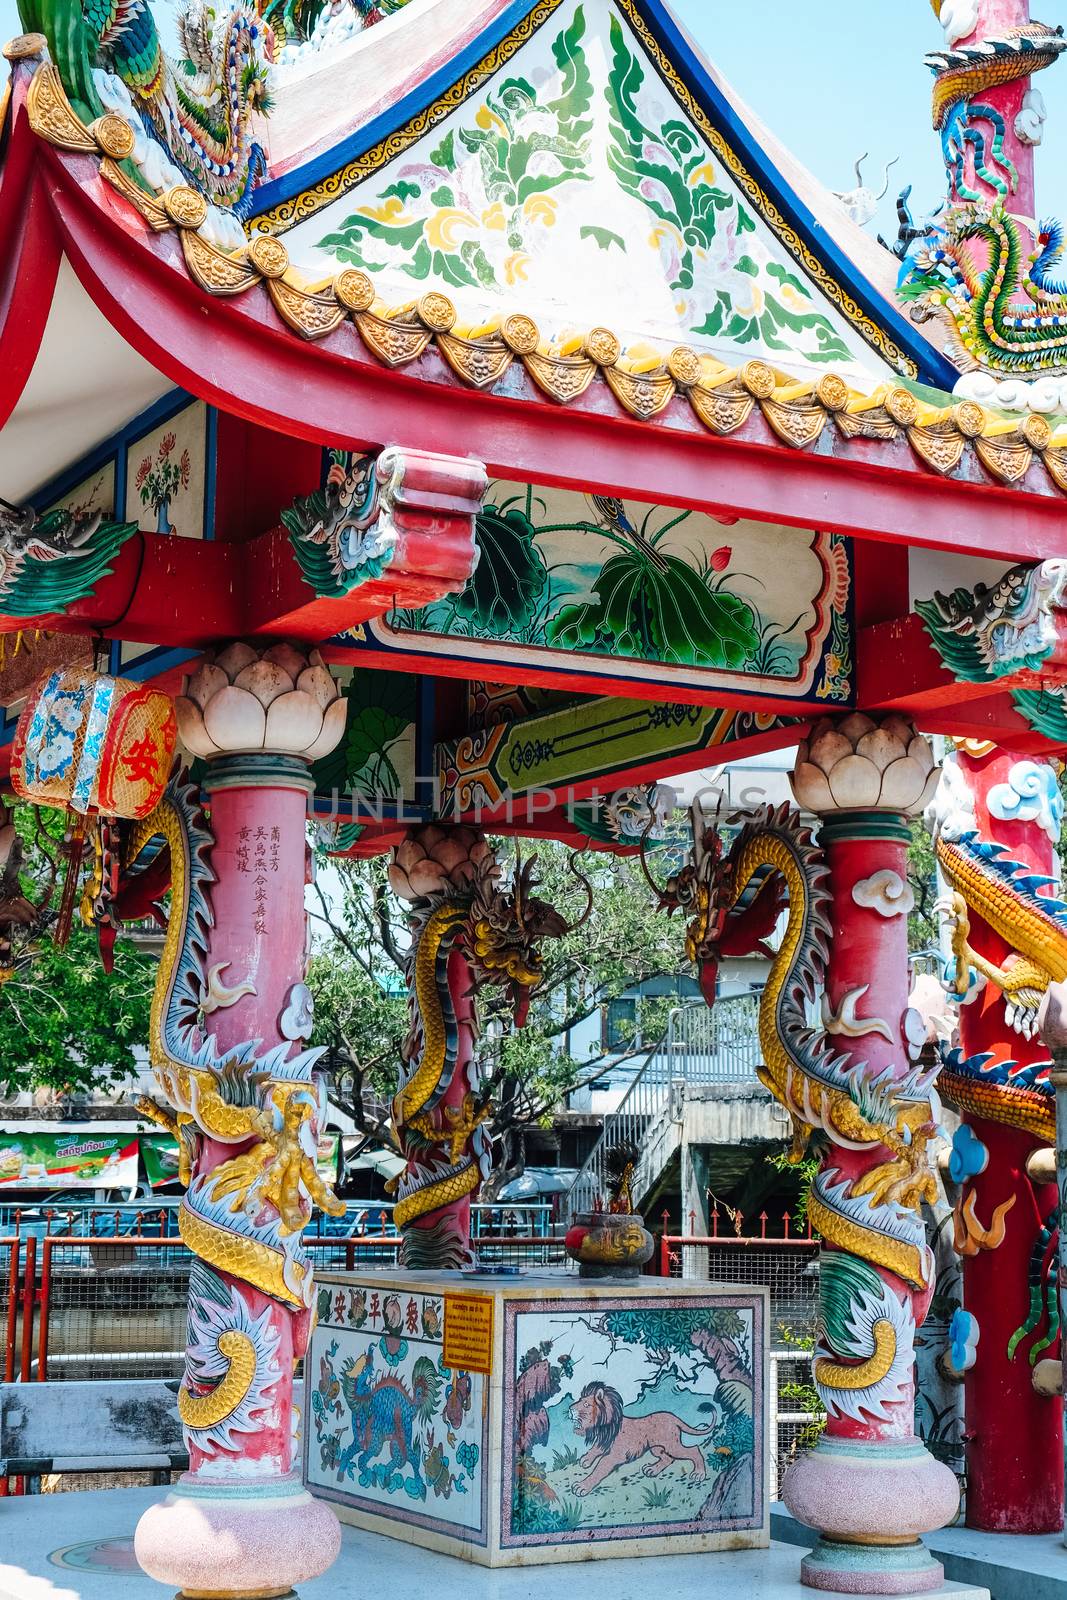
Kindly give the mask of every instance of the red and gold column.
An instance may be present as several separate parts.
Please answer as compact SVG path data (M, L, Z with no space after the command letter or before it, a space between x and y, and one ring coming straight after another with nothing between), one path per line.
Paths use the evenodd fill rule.
M1059 1357L1059 1308L1056 1290L1055 1102L1048 1076L1049 1051L1036 1032L1038 1006L1056 961L1067 962L1067 928L1058 929L1050 894L1062 808L1055 771L1048 764L986 744L965 743L947 759L934 808L936 854L946 885L953 955L948 981L960 1001L959 1042L939 1080L943 1095L963 1116L952 1150L951 1175L958 1186L954 1218L956 1247L963 1259L962 1337L954 1341L964 1358L967 1451L967 1526L987 1531L1036 1534L1059 1530L1063 1520L1063 1411L1060 1396L1050 1393L1041 1361Z
M936 1589L944 1575L919 1538L951 1520L959 1504L956 1477L915 1437L914 1335L933 1293L933 1264L919 1206L934 1193L926 1145L938 1125L927 1069L921 1063L926 1027L909 1005L907 918L913 899L907 876L909 816L920 810L932 791L934 766L929 747L904 717L869 718L854 714L818 723L800 749L792 783L799 803L820 817L818 840L825 867L811 866L807 874L810 905L825 952L824 1047L814 1049L808 1083L787 1075L786 1096L798 1125L821 1127L829 1138L809 1200L809 1214L824 1243L820 1261L820 1319L813 1373L827 1413L827 1428L816 1449L789 1469L782 1495L793 1514L822 1533L818 1546L802 1563L803 1584L845 1593L892 1594Z
M305 1048L313 1017L305 977L307 933L304 896L308 867L306 821L311 761L334 747L344 727L344 701L321 659L294 647L234 644L196 669L176 704L183 742L207 764L202 788L209 821L187 779L173 780L160 806L129 839L122 879L131 885L166 850L171 871L170 923L151 1015L151 1058L156 1082L170 1110L156 1112L178 1136L186 1190L179 1216L181 1235L192 1253L186 1367L178 1398L191 1461L188 1473L138 1523L135 1546L142 1569L188 1596L280 1596L329 1567L339 1548L339 1526L331 1509L305 1492L295 1451L293 1369L305 1351L312 1317L313 1267L300 1238L316 1205L343 1211L314 1168L325 1093L313 1070L319 1051Z

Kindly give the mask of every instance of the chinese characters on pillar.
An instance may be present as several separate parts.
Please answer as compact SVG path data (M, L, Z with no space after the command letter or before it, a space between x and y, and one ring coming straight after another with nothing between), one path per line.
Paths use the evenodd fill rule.
M246 826L239 829L235 856L237 872L253 875L254 902L253 913L253 928L256 935L266 935L268 931L267 914L268 887L271 876L278 873L280 865L281 832L277 826L269 828L261 825L254 828Z

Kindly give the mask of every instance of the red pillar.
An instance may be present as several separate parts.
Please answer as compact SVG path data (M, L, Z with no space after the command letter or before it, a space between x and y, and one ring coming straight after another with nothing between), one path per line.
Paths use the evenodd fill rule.
M1047 1219L1055 1224L1056 1184L1034 1184L1026 1173L1027 1157L1052 1140L1052 1096L1048 1096L1049 1135L1042 1138L1030 1128L1011 1125L1013 1109L1007 1085L982 1086L993 1117L966 1108L963 1120L989 1155L983 1170L965 1175L957 1205L957 1244L963 1246L964 1307L977 1321L979 1336L973 1365L966 1371L967 1526L986 1531L1036 1534L1063 1528L1063 1400L1036 1392L1030 1356L1057 1356L1059 1341L1043 1351L1033 1349L1041 1333L1020 1340L1011 1358L1008 1345L1028 1315L1032 1257ZM1055 865L1054 824L1038 795L1021 803L1022 819L1009 814L1021 807L1016 794L1033 786L1033 772L1050 769L992 746L961 748L955 760L961 781L957 796L980 840L1004 844L1008 855L1036 873L1051 874ZM1000 988L988 981L960 1011L961 1057L991 1056L986 1070L1009 1060L1021 1067L1050 1058L1039 1036L1030 1040L1009 1025ZM970 943L975 952L1000 968L1013 949L970 905ZM945 1078L946 1094L958 1091L961 1110L972 1100L973 1088L950 1071ZM961 832L968 819L964 814L949 831Z
M190 1471L139 1522L134 1547L143 1570L187 1595L225 1595L233 1600L286 1594L333 1563L341 1538L335 1514L303 1488L294 1442L293 1366L305 1353L313 1306L312 1264L300 1238L315 1206L344 1210L318 1177L314 1165L324 1100L313 1070L319 1051L305 1048L313 1020L306 985L306 820L311 760L336 745L345 724L344 702L320 659L282 644L260 649L238 643L197 667L176 707L184 743L207 763L203 787L211 822L204 820L191 784L174 782L141 844L161 838L170 852L171 916L152 1009L150 1048L156 1083L173 1108L188 1184L178 1219L192 1256L186 1367L178 1398L190 1459Z
M829 877L813 854L800 881L790 881L791 910L795 895L825 949L824 1051L784 1081L794 1118L826 1134L808 1213L821 1238L819 1327L813 1373L828 1419L816 1449L789 1468L782 1495L792 1513L823 1535L800 1569L803 1585L842 1593L905 1594L940 1588L944 1574L919 1537L951 1521L960 1501L955 1477L915 1436L914 1334L926 1315L933 1289L933 1263L919 1206L934 1188L927 1146L936 1124L928 1075L920 1063L926 1028L908 1004L907 916L913 900L907 877L908 819L928 801L936 777L932 753L906 717L891 715L877 721L855 712L837 720L822 719L800 747L792 785L799 803L820 816L818 841Z

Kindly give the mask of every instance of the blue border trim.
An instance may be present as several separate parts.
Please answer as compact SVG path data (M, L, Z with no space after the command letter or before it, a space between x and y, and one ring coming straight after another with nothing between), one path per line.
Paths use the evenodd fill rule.
M959 375L957 369L926 342L910 322L866 280L783 178L715 84L661 0L633 0L682 81L745 166L827 270L916 365L918 381L950 393ZM364 127L300 167L262 186L258 191L252 219L328 178L435 102L514 29L531 11L529 0L516 0L454 59ZM652 71L674 98L656 63L647 54L638 35L631 34ZM874 348L837 307L833 308L869 348ZM818 284L798 261L797 267L825 300ZM613 12L627 28L627 19L612 6Z
M950 393L959 376L958 370L917 334L911 323L866 280L856 267L827 234L809 208L801 202L713 82L661 0L634 0L683 82L703 107L753 177L757 177L783 214L842 287L850 290L857 302L917 364L920 381Z
M532 11L530 0L512 0L512 4L458 54L365 126L352 132L341 143L313 157L308 163L258 187L249 221L314 185L365 153L380 141L437 100L510 33Z

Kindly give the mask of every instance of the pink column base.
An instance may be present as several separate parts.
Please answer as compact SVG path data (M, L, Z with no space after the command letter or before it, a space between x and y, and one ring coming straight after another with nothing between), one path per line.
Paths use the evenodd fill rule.
M825 1535L802 1564L801 1581L804 1586L840 1593L894 1595L927 1592L941 1587L944 1571L918 1538L951 1522L959 1509L959 1487L949 1467L933 1458L918 1439L862 1441L823 1437L813 1452L792 1464L786 1475L781 1496L794 1517Z
M812 1453L800 1458L789 1468L783 1486L783 1500L795 1517L831 1537L885 1539L912 1537L937 1530L953 1520L959 1508L959 1487L954 1474L945 1464L937 1461L916 1438L895 1443L823 1439Z
M160 1503L149 1508L139 1520L135 1535L135 1553L140 1566L150 1577L176 1588L186 1597L262 1597L287 1595L297 1583L317 1577L330 1567L340 1550L341 1529L330 1506L310 1496L295 1478L252 1484L243 1492L215 1491L186 1475Z
M821 1541L816 1550L801 1562L801 1585L826 1592L875 1595L909 1595L936 1591L943 1586L944 1572L941 1564L929 1556L920 1569L908 1563L896 1570L889 1563L901 1554L910 1555L914 1547L834 1546L830 1541Z

